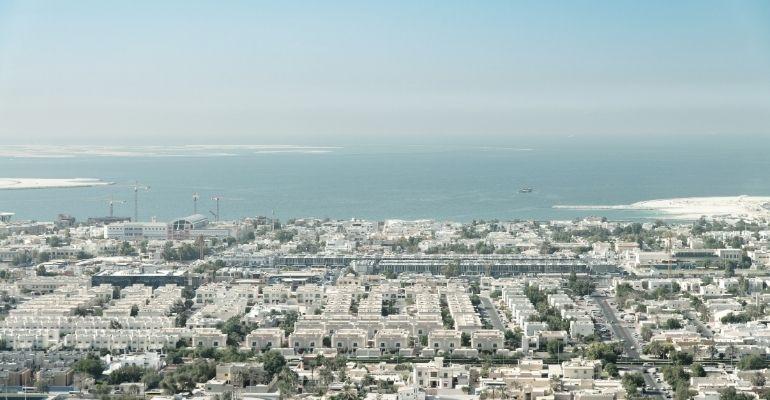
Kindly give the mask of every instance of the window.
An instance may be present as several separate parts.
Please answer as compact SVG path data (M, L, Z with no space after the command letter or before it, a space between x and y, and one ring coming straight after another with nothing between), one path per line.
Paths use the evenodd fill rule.
M455 347L454 346L454 343L450 343L449 346L451 348Z
M352 347L355 348L357 347L357 342L353 342Z
M315 342L310 342L310 347L312 347L310 348L315 347Z
M435 342L437 343L434 343L434 347L437 348L439 347L439 343Z
M395 345L396 348L400 348L400 343L397 342Z
M342 342L338 342L337 344L338 345L336 346L341 348L342 346Z
M380 345L381 348L384 348L385 347L385 343L383 342L381 342Z

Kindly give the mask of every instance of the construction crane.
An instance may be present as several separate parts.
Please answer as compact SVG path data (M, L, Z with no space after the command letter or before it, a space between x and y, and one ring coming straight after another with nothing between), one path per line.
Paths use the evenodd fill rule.
M134 194L134 222L138 222L138 192L141 190L146 190L144 191L150 190L150 187L139 183L138 181L135 181L133 186L132 187Z
M212 211L209 212L213 214L214 218L215 216L215 221L219 222L220 216L220 200L223 200L224 198L220 196L214 196L213 195L212 200L214 200L216 204L216 212Z
M211 199L215 202L216 206L215 207L216 211L209 211L215 218L216 222L220 221L221 214L220 211L220 202L224 200L231 201L241 201L244 199L232 198L226 198L222 196L218 195L211 197Z
M193 193L192 197L194 208L194 213L192 214L198 214L198 209L197 204L199 199L199 195L196 191L195 193Z
M114 217L114 205L117 204L126 204L126 201L122 200L115 200L111 195L110 199L104 201L109 205L109 216L110 218Z

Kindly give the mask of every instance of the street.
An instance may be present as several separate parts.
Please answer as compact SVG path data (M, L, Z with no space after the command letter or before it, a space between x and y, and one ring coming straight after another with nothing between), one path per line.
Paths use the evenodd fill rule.
M636 347L637 345L636 341L628 329L621 324L612 308L609 305L605 296L592 296L600 307L605 318L605 319L613 331L615 337L620 339L627 357L633 359L639 359L639 353Z
M485 296L479 296L481 302L481 306L486 310L488 319L494 328L499 330L505 332L506 328L500 319L497 308L494 305L489 297Z
M608 303L607 297L596 295L591 296L600 307L605 319L613 331L615 337L620 339L628 359L640 360L639 346L632 334L618 319L613 309ZM654 397L658 399L663 399L663 389L645 367L632 367L628 370L641 372L644 378L646 386L654 388Z

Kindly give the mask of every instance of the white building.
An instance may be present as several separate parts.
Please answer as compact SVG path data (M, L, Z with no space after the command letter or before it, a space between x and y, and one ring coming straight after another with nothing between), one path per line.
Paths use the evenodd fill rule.
M445 330L435 330L428 333L428 348L438 351L451 352L461 347L461 332L454 330Z
M282 343L284 335L283 329L278 328L258 328L248 334L245 339L247 346L256 351L273 348L282 347Z
M154 222L122 222L104 226L104 237L107 239L113 239L123 241L150 240L166 240L168 237L168 226L166 223Z
M503 346L504 336L502 332L498 330L476 330L471 335L471 344L472 348L482 351L491 351L493 352L504 347Z

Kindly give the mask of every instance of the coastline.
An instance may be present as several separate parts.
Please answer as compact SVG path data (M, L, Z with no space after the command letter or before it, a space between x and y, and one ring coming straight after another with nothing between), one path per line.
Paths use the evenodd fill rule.
M76 188L113 185L115 182L108 182L93 178L0 178L0 190L13 190L36 189L71 188Z
M668 218L675 219L697 219L702 216L709 217L727 217L753 219L770 218L770 197L741 195L740 196L696 197L647 200L625 205L554 205L553 209L590 210L618 210L641 211L655 211Z

